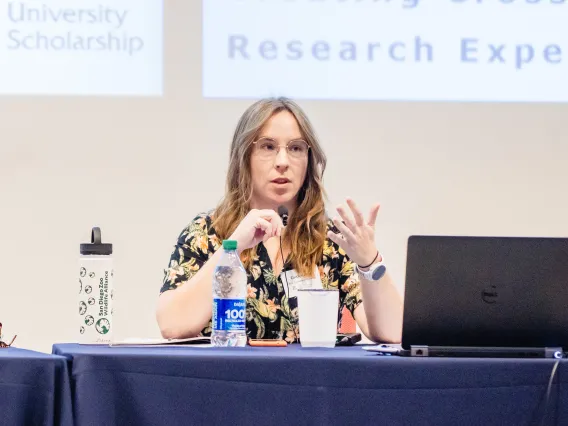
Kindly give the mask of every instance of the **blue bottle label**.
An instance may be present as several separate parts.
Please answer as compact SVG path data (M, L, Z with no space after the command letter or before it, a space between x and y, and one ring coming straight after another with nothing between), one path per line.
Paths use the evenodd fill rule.
M213 298L212 327L214 331L227 331L231 332L240 331L245 331L246 300L242 299L225 299Z

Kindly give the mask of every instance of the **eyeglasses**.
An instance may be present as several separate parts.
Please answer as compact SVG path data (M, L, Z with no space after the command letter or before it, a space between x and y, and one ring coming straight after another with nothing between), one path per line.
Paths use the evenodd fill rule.
M9 344L2 341L2 325L0 322L0 348L6 348L11 346L15 340L17 336L18 335L14 336Z
M277 142L269 138L261 138L253 142L253 143L260 158L267 160L274 159L280 151L281 147ZM291 159L298 160L306 158L310 147L306 141L300 139L289 141L285 146L287 153Z

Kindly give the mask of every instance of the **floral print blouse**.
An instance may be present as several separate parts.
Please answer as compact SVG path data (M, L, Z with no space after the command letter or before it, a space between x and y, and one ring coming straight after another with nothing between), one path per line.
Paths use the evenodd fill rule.
M298 320L297 298L292 296L289 300L280 276L275 274L266 248L260 242L250 268L247 272L248 288L246 316L247 337L259 339L284 339L290 343L298 340L300 335ZM222 245L212 225L211 214L203 213L195 218L181 233L171 255L169 266L165 271L161 293L169 290L173 290L182 285L192 277ZM339 246L330 240L326 239L320 261L317 265L322 283L324 288L338 288L340 302L338 328L341 323L341 312L345 306L353 313L362 301L359 279L353 263ZM211 321L202 331L200 335L211 336ZM284 272L293 268L288 262L283 267ZM335 227L330 219L327 224L328 230Z

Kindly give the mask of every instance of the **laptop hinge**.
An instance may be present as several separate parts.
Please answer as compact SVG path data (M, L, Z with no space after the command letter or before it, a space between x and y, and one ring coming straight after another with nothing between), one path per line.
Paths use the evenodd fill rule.
M563 348L559 347L538 347L534 348L528 347L474 347L432 346L420 345L410 346L410 355L413 357L438 357L442 356L455 357L511 357L534 358L553 358L557 359L564 358Z

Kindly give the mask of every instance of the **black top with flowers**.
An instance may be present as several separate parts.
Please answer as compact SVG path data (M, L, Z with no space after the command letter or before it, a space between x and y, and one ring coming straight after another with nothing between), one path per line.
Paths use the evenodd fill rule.
M282 338L291 343L299 335L297 301L295 297L288 299L280 276L275 275L268 253L264 245L260 243L247 274L248 284L246 319L247 336L251 338L277 339ZM204 213L197 216L181 233L171 255L169 266L165 271L161 292L175 289L191 278L221 246L222 242L217 235L211 223L211 215ZM326 238L321 258L317 265L324 288L338 288L341 308L345 306L353 313L357 306L362 302L359 279L353 263L339 246ZM200 333L206 337L211 334L211 321ZM291 270L291 265L287 262L284 266L283 271ZM328 229L333 228L333 223L329 220L327 224ZM341 309L339 309L339 324L341 321Z

